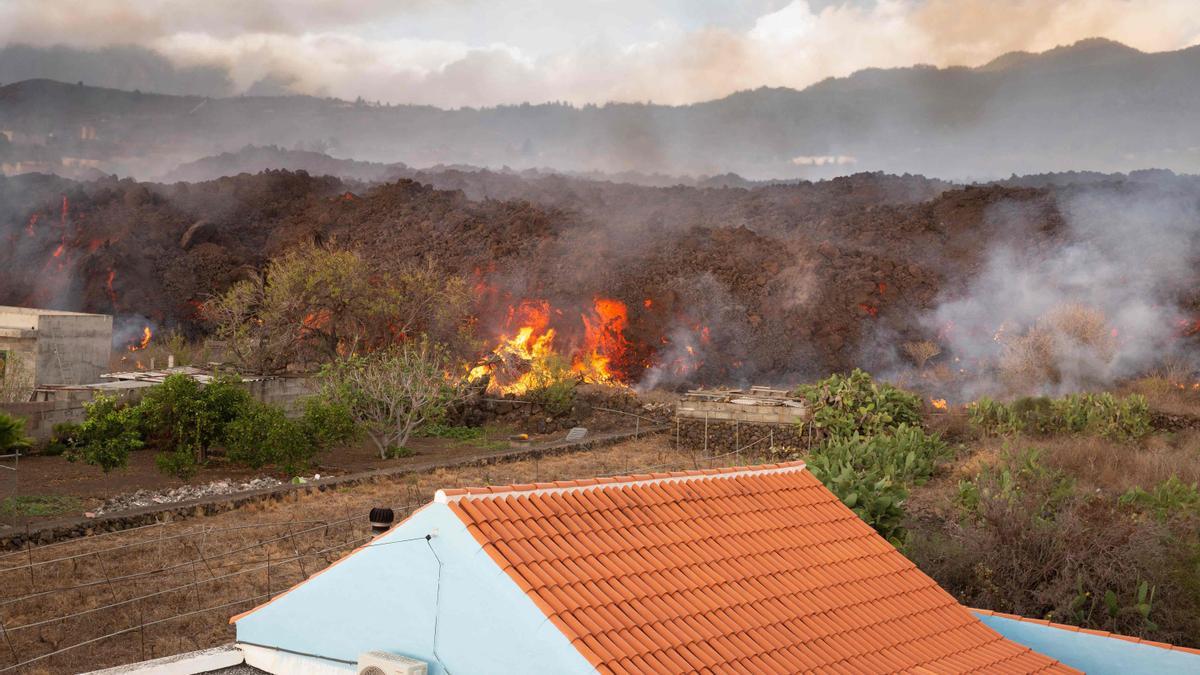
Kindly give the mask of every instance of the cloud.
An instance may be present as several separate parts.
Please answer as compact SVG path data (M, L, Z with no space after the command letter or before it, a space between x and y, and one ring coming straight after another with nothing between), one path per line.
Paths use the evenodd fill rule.
M1041 51L1089 37L1108 37L1149 52L1176 49L1200 43L1200 6L1192 0L863 0L720 2L680 2L510 0L502 3L471 0L342 3L329 0L247 2L228 0L210 2L107 0L78 3L61 0L11 0L0 7L0 43L63 44L87 50L120 43L150 47L182 67L220 66L241 92L264 80L303 93L455 107L563 100L575 103L649 100L672 104L701 101L764 85L800 88L832 76L843 76L866 67L980 65L1009 50Z

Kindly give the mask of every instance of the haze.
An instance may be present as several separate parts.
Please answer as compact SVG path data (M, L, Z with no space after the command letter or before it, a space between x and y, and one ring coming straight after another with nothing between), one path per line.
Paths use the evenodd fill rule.
M520 0L502 3L473 0L341 3L333 0L246 2L133 1L3 0L0 13L0 83L42 77L116 88L208 95L296 93L450 107L565 101L573 104L648 101L665 104L693 103L763 86L800 88L869 67L888 68L920 64L977 66L1010 51L1041 51L1093 37L1109 38L1146 52L1179 50L1200 41L1200 11L1192 0L794 0L664 2Z

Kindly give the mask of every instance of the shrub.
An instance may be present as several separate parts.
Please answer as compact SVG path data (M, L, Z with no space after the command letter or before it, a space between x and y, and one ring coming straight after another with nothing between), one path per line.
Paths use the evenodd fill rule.
M161 384L149 390L138 406L146 423L146 435L163 449L172 453L190 452L195 456L192 464L201 465L207 460L208 449L213 445L225 442L225 427L253 403L253 397L239 385L240 381L237 377L218 376L203 386L194 379L185 375L170 375ZM166 465L182 466L178 460L169 460Z
M426 425L422 429L422 433L426 436L430 437L451 439L460 442L467 442L479 440L485 437L486 433L482 427L458 426L453 426L440 423Z
M7 453L19 449L29 447L31 440L24 435L25 420L0 411L0 452Z
M823 443L814 454L814 458L847 465L860 472L873 472L902 484L920 483L931 477L938 462L947 458L950 454L948 446L936 435L928 435L918 427L911 427L905 424L900 426L891 435L866 437L857 435L849 437L829 439Z
M348 406L341 402L325 400L319 397L305 399L303 415L300 422L305 433L313 439L317 447L322 450L353 439L357 433L357 428Z
M188 447L181 447L174 451L158 453L155 457L155 463L160 472L184 480L189 479L197 473L200 467L193 452Z
M908 491L878 468L865 470L859 469L846 459L815 454L807 463L807 468L832 492L861 519L896 546L900 546L905 538L903 505Z
M130 452L144 447L141 433L142 423L139 407L120 405L114 397L99 395L85 405L85 418L78 428L76 446L68 449L66 455L69 461L81 460L88 464L99 466L106 472L125 466Z
M1039 397L1024 397L1006 405L984 397L970 406L970 420L987 434L1006 435L1023 432L1041 435L1089 433L1117 440L1135 439L1146 435L1151 429L1150 411L1145 397L1135 394L1120 399L1109 393L1095 394L1074 394L1058 399Z
M980 505L986 501L997 500L1015 503L1022 500L1027 501L1026 507L1031 513L1047 515L1057 510L1066 499L1072 496L1075 488L1074 481L1063 471L1048 467L1042 463L1042 451L1038 449L1028 449L1020 453L1008 452L998 464L985 466L976 477L959 483L958 503L967 515L976 515L980 514ZM1041 500L1035 504L1031 500Z
M81 444L80 437L80 424L72 422L62 422L54 425L50 439L42 451L46 455L54 456L63 455L79 448Z
M999 365L1002 378L1016 390L1032 390L1050 384L1059 384L1069 379L1082 383L1097 379L1105 374L1115 352L1115 342L1105 316L1100 310L1077 304L1068 304L1053 309L1045 314L1025 334L1014 337L1005 344Z
M831 437L848 437L856 434L867 436L887 432L903 424L918 425L920 421L920 399L915 395L887 384L876 384L869 374L856 368L849 376L835 374L815 384L801 386L795 393L806 399L813 409L813 424Z
M941 348L937 343L927 340L907 342L902 345L905 352L913 361L918 369L923 369L928 361L941 353Z
M286 473L294 474L307 467L321 446L318 438L307 432L305 424L288 419L281 407L255 402L229 424L227 431L228 440L226 444L229 459L257 469L273 463Z
M441 420L450 406L463 393L445 376L451 367L445 348L422 339L410 341L363 356L352 356L328 365L321 373L322 397L326 402L343 406L378 448L381 458L388 458L392 448L404 448L413 431L426 424Z
M578 377L572 372L569 365L563 358L552 353L534 360L529 379L530 385L526 393L527 399L541 406L547 415L554 417L568 415L575 403L575 388L579 381Z
M905 553L964 604L1177 643L1193 643L1200 632L1200 581L1195 572L1200 561L1200 542L1194 522L1130 518L1126 507L1105 496L1077 490L1069 476L1043 465L1038 450L1006 455L997 465L983 468L975 478L960 484L960 518L935 531L926 529L930 519L906 523L911 530Z
M1190 485L1182 481L1175 475L1148 491L1139 486L1130 489L1119 498L1119 503L1141 510L1151 512L1160 520L1166 520L1178 514L1200 514L1200 486L1194 483Z

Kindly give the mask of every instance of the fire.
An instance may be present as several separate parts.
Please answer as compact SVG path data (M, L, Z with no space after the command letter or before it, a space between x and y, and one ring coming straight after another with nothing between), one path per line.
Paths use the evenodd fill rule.
M934 398L929 400L931 404L935 409L942 410L948 410L948 404L946 399Z
M857 307L867 314L872 317L876 317L878 314L878 307L865 303L860 303Z
M57 258L61 257L64 251L65 245L60 243L53 253L53 258Z
M592 316L585 314L581 317L585 327L585 342L583 348L575 354L572 360L572 370L581 376L584 381L598 383L613 383L616 379L611 368L612 361L625 352L629 346L623 334L628 322L628 315L626 305L618 300L595 298Z
M591 309L579 314L582 336L564 341L552 323L556 318L563 328L570 328L570 322L562 320L563 313L543 300L525 300L509 308L504 330L488 357L468 372L469 379L476 380L491 375L491 389L502 393L519 395L537 387L550 378L562 376L561 371L567 371L586 383L618 383L621 379L614 368L629 347L624 332L628 324L628 312L625 304L615 299L596 297ZM568 348L560 352L556 341L560 344L566 342Z
M107 294L115 309L117 302L117 297L113 286L116 274L115 269L110 269L108 272L106 282L106 288Z
M152 332L150 326L145 326L143 329L142 336L139 342L130 345L128 348L131 352L143 350L148 346L152 338Z

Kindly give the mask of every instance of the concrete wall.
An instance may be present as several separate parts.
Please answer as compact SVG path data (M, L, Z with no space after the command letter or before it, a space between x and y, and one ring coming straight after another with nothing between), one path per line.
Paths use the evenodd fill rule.
M100 375L108 369L112 346L112 316L14 307L0 307L0 328L32 333L14 339L21 344L14 343L22 352L32 354L33 386L52 385L74 385L98 382ZM31 336L33 347L27 341Z
M73 385L92 383L100 381L100 375L108 370L112 347L113 320L111 316L101 315L44 315L39 318L37 345L37 359L35 385L39 386L48 384Z
M75 389L56 392L57 400L26 403L0 403L0 410L26 419L25 434L40 442L49 441L54 425L63 422L82 422L86 414L85 404L100 393L116 397L135 404L150 387L112 389ZM255 399L281 407L290 414L297 415L302 412L299 405L300 400L315 393L312 381L305 378L280 378L243 383Z

